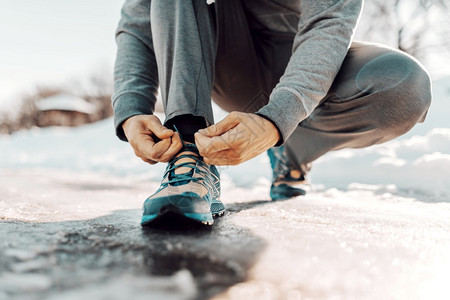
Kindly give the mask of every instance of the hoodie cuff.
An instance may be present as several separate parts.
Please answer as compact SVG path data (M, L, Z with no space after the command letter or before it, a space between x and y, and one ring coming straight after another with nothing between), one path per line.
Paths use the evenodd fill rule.
M292 93L286 90L279 89L272 92L269 103L260 109L257 113L258 114L265 117L273 122L278 129L281 135L281 139L275 146L280 146L285 143L285 142L293 132L301 121L307 117L307 114L300 100Z
M152 115L153 113L154 105L151 105L148 98L136 93L127 93L119 96L113 101L114 115L114 123L116 134L119 138L124 141L128 141L123 131L122 124L129 118L136 115Z

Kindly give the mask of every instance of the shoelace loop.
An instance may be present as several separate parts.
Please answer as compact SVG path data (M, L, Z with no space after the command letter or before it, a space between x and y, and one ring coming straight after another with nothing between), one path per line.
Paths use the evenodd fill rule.
M194 172L200 174L207 175L207 173L199 168L200 165L205 164L199 154L197 147L193 144L188 144L182 140L183 146L180 152L186 152L184 151L192 152L192 154L182 154L174 158L170 161L165 173L163 177L168 177L169 180L163 183L163 186L172 185L183 182L197 182L203 179L200 177L193 177ZM174 170L181 167L186 167L191 169L190 171L182 173L176 174ZM184 158L188 158L194 160L194 161L179 163L181 164L176 164L179 160ZM178 132L176 128L174 129Z
M168 185L175 185L178 183L198 182L204 180L208 177L208 173L200 168L199 166L203 166L205 164L199 153L197 147L193 144L187 143L183 140L181 135L175 125L174 127L175 131L179 133L183 146L179 153L187 151L193 154L182 154L174 158L170 161L165 173L164 178L168 177L168 180L162 184L161 188L165 187ZM191 169L190 171L178 174L174 170L181 167L186 167ZM189 158L195 161L179 163L181 164L176 164L181 158ZM193 177L194 173L196 173L205 176Z

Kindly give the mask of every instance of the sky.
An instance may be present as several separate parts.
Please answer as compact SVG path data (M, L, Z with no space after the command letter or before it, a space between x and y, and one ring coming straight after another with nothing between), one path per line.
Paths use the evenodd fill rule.
M115 55L115 49L114 32L120 17L120 10L124 0L34 0L0 0L0 107L4 101L11 101L18 93L25 92L36 84L46 84L66 81L70 78L80 76L95 71L95 68L106 65L112 67Z

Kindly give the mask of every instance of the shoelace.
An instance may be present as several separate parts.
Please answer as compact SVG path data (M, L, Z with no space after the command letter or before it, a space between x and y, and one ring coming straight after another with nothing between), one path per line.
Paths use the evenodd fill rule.
M196 173L201 174L206 176L208 174L199 168L199 165L204 164L203 160L200 157L198 150L195 145L186 143L182 138L180 133L180 136L183 146L180 152L189 151L195 154L183 154L179 156L174 158L169 164L164 175L164 179L168 175L169 180L163 183L164 187L168 185L179 185L190 182L197 182L203 179L200 177L193 177L193 174ZM174 170L181 167L187 167L192 169L190 171L178 174L176 174ZM194 159L194 161L187 162L176 164L176 162L184 158ZM174 129L179 133L178 129L174 125Z
M202 162L198 156L191 154L183 154L173 159L171 162L170 162L165 174L164 177L169 176L169 180L164 183L166 185L175 185L178 183L192 181L196 182L202 178L193 177L194 172L197 173L205 173L198 168L198 163ZM176 174L175 170L181 167L187 167L191 169L190 171L182 173ZM176 164L176 162L184 158L194 159L194 161L179 163L181 164ZM186 150L185 146L181 151L185 151ZM191 149L188 150L191 151Z

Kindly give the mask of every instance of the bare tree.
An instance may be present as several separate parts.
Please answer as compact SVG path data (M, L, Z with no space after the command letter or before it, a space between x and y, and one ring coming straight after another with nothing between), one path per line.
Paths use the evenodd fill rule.
M111 102L111 98L113 90L113 80L112 75L113 73L107 65L102 65L97 71L92 73L88 79L88 86L87 93L83 97L90 102L98 106L99 108L99 118L104 119L113 115L113 110Z
M357 38L373 41L387 43L416 57L422 60L426 60L431 55L449 55L450 45L450 23L449 12L450 12L448 0L371 0L365 2L365 8L361 20Z
M66 90L82 98L95 105L99 108L98 115L93 119L104 119L113 115L113 110L111 102L111 98L113 90L113 80L112 76L113 72L111 66L105 63L99 63L91 73L82 78L72 78L66 86Z

